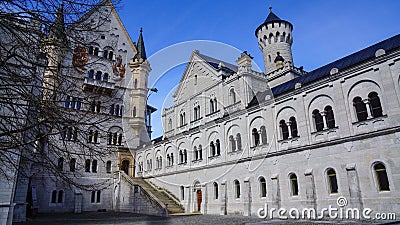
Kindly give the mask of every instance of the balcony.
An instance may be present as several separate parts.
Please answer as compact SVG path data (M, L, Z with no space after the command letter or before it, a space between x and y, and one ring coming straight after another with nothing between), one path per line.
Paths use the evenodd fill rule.
M98 92L105 93L109 93L115 89L115 84L108 81L101 80L90 78L85 78L84 82L83 87L82 87L84 91Z
M241 101L237 101L239 102L236 102L226 107L225 110L228 114L231 114L242 109Z

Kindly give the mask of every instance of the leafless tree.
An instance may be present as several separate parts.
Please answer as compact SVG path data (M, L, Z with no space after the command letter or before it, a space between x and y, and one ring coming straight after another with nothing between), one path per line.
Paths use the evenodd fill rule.
M94 41L100 36L95 33L106 31L100 23L87 20L87 15L93 10L99 10L99 7L109 7L110 1L104 0L66 0L62 1L46 0L1 0L0 5L0 142L0 176L9 180L13 175L8 172L15 169L20 176L28 177L43 173L77 187L88 190L106 184L98 183L81 183L77 178L85 167L85 159L95 159L100 161L111 154L115 153L115 148L107 148L91 143L100 138L107 139L107 131L104 124L111 124L116 118L105 113L95 113L91 111L98 111L96 100L102 100L101 110L105 112L115 99L122 97L113 92L106 93L88 92L79 99L68 98L76 91L82 91L81 81L91 64L102 64L101 60L87 60L88 41ZM104 22L111 13L109 9L102 16ZM118 6L119 2L112 1L113 6ZM75 169L69 169L69 163L73 164ZM75 110L70 108L81 108L81 110Z

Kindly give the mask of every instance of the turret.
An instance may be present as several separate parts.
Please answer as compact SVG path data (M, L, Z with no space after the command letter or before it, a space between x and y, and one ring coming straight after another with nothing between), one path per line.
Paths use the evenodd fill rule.
M64 18L64 11L62 4L61 7L57 9L56 13L56 17L54 21L49 28L47 36L43 39L43 53L44 51L48 60L48 64L44 76L44 81L43 88L44 92L43 95L45 99L49 99L54 95L54 91L57 90L61 80L60 76L62 67L62 62L64 58L67 45L67 40L65 31Z
M293 25L289 22L281 19L272 12L272 7L270 7L270 12L268 16L264 22L256 29L255 34L258 39L258 43L261 50L263 54L264 60L265 71L267 75L274 71L283 67L287 63L293 65L293 60L291 47L293 42L292 35Z
M140 138L141 142L150 141L147 132L145 120L146 118L146 112L148 88L147 87L148 80L148 76L151 70L150 65L147 60L142 31L141 27L139 36L136 47L137 51L136 55L130 60L129 66L132 72L132 84L130 98L130 111L131 117L129 120L129 124L133 130L135 135Z

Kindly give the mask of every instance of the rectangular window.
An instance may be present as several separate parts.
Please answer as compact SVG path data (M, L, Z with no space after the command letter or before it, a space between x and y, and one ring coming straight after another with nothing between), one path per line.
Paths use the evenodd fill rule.
M97 173L97 160L93 160L92 163L92 171L93 173Z
M95 203L96 193L96 191L92 191L91 194L91 203Z

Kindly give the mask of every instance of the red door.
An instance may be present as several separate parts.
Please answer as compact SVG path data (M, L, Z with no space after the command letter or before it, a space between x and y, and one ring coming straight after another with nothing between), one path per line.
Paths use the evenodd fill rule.
M198 207L197 211L200 211L201 207L202 199L202 191L201 190L197 190L197 209Z

